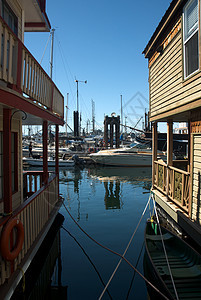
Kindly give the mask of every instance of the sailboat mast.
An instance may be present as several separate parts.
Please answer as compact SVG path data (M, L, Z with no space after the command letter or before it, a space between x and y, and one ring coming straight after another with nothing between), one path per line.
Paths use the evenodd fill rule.
M51 34L52 39L51 40L51 53L50 68L50 78L52 79L53 64L53 53L54 39L54 35L55 29L52 29Z
M68 103L69 93L67 93L67 99L66 112L66 138L67 136L67 123L68 109Z

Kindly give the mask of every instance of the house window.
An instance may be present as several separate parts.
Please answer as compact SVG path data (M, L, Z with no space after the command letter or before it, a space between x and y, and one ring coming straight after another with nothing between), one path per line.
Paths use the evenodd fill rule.
M12 186L12 192L15 193L18 189L18 164L17 166L18 158L18 138L17 133L11 133L11 168ZM4 133L0 132L0 199L4 198L3 197L3 134Z
M192 74L199 69L199 36L198 31L199 33L198 16L198 0L190 0L188 2L184 8L184 16L183 20L184 22L184 26L183 30L184 34L183 38L184 40L184 77L186 78L190 75Z
M18 34L18 20L16 16L8 5L5 0L0 0L1 10L1 16L7 24L16 35Z

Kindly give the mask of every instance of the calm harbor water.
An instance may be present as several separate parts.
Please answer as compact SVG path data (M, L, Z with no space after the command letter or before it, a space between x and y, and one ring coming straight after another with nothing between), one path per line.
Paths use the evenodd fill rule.
M97 168L92 167L81 170L78 168L60 171L60 192L70 213L76 221L86 232L100 243L123 255L123 253L139 221L149 197L149 191L151 184L151 168L121 168L101 167ZM107 251L96 244L87 237L78 227L68 214L64 206L62 206L60 212L65 218L63 226L60 231L61 237L61 257L62 265L61 280L62 286L67 286L67 295L68 299L98 299L120 259L119 257ZM125 262L123 260L102 299L147 299L147 290L144 280ZM125 256L143 274L144 236L145 223L150 214L148 209Z

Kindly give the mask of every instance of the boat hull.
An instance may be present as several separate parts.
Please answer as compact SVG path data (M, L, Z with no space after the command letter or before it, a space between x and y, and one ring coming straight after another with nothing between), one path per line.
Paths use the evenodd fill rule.
M31 166L43 166L43 159L37 159L27 158L23 158L23 163L29 164ZM76 164L75 163L74 161L70 159L71 160L59 160L59 167L72 167ZM48 160L48 166L50 167L54 167L55 165L55 160Z
M98 153L95 153L90 155L90 156L94 161L95 163L104 165L113 166L135 167L150 167L152 164L152 155L150 154L141 154L135 153L123 154L125 153L119 154L113 154L99 155Z
M180 238L161 226L164 242L169 264L178 296L179 299L201 299L201 256L193 248ZM155 226L155 223L147 222L145 233L145 244L144 267L144 273L148 280L155 286L169 299L174 299L176 298L167 262L162 244L161 237L158 230ZM159 294L148 285L147 288L152 299L161 299L161 295Z

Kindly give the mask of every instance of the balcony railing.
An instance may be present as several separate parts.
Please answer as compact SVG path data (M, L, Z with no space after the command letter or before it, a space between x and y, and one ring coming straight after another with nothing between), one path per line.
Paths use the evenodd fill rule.
M22 222L24 229L24 241L22 249L19 254L17 258L13 262L9 262L5 260L0 256L0 286L4 283L18 267L27 253L41 233L45 225L49 218L49 216L59 201L58 188L58 177L54 173L49 177L48 184L40 187L37 182L41 182L40 179L42 175L42 172L37 172L33 174L33 172L27 172L25 176L26 176L26 181L28 184L27 191L32 191L37 190L34 194L25 200L17 210L12 213L12 218L16 217L18 219ZM8 217L4 217L0 219L0 235L1 237L2 228L9 218ZM12 239L15 240L16 234L13 229L13 235Z
M160 191L165 195L173 202L182 209L188 213L189 213L190 205L190 198L189 194L190 188L190 173L172 166L166 166L168 165L164 162L160 161L155 161L154 164L154 187Z
M8 83L10 87L16 87L17 90L24 94L31 100L32 100L41 107L50 111L63 118L64 114L64 99L62 95L58 89L50 78L40 65L31 54L24 45L17 37L9 28L0 16L0 80L3 80Z

